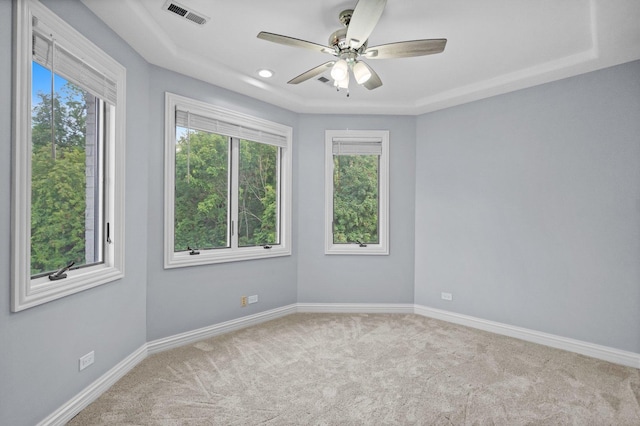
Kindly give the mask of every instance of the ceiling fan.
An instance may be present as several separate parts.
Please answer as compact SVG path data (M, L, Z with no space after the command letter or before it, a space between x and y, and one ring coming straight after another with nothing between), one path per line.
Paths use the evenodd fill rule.
M376 89L382 85L382 81L376 72L360 58L373 59L385 59L411 57L443 53L447 39L426 39L398 42L368 47L367 41L380 18L386 5L386 0L359 0L354 9L343 10L339 15L339 20L345 27L333 32L329 38L329 46L322 45L291 37L262 31L256 37L272 42L294 47L299 47L330 54L337 58L322 64L305 72L290 80L288 84L298 84L321 74L331 68L331 75L338 90L342 88L348 90L350 71L357 83L370 90Z

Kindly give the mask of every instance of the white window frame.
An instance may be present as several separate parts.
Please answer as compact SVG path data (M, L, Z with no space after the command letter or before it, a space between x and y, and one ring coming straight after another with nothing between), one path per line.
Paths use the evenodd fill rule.
M330 255L389 255L389 131L381 130L325 130L325 254ZM380 155L379 164L378 187L379 192L378 217L379 225L378 230L378 244L333 244L333 208L334 188L333 184L334 164L333 141L376 142L381 142L382 151Z
M11 309L16 312L119 279L124 276L124 173L126 69L56 15L36 0L21 0L14 3L14 35L15 45L13 93L14 105L12 208L12 286ZM48 277L31 278L30 266L31 208L31 103L32 63L31 44L34 18L39 28L45 28L65 50L116 83L116 107L111 106L108 138L105 142L104 226L109 223L110 244L105 244L103 263L68 271L67 278L52 282ZM101 232L106 238L106 228Z
M172 93L165 92L165 157L164 260L165 269L209 264L276 257L291 255L292 189L292 127L233 111ZM201 250L199 255L190 255L189 251L175 252L175 158L176 136L176 108L195 114L252 131L261 131L268 134L282 136L286 141L286 146L281 146L280 171L280 204L279 208L280 220L280 242L266 249L262 246L220 248ZM238 218L232 221L233 228L232 232L237 235ZM236 186L232 191L238 191Z

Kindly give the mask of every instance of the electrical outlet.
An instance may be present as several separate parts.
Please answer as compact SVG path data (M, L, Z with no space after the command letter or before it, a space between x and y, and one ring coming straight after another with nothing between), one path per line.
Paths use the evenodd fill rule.
M247 298L246 296L242 296L241 299L241 306L243 307L247 306Z
M79 370L81 371L89 366L94 363L94 351L91 351L91 352L79 358Z
M248 303L250 304L257 303L258 301L258 295L253 295L248 297Z
M441 294L441 299L448 301L452 301L452 295L451 293L443 292Z

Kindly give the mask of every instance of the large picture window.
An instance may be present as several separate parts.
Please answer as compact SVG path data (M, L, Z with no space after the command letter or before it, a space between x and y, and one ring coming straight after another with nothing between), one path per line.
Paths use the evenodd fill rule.
M165 267L169 268L286 255L290 254L291 139L291 128L286 126L237 113L173 94L166 93L165 208Z
M123 198L124 94L125 72L121 66L39 3L34 1L17 2L16 24L17 34L14 93L15 97L13 225L12 310L17 311L120 278L123 273Z
M325 254L388 254L388 131L336 131L330 130L326 132L325 163L325 189L326 221Z

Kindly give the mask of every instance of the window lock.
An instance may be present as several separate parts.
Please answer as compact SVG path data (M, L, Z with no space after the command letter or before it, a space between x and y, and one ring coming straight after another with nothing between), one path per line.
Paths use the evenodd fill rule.
M112 244L112 241L110 237L110 224L111 223L107 222L106 227L106 241L108 244Z
M71 262L54 273L53 273L48 276L49 280L53 281L63 279L67 277L66 271L68 271L75 263L75 261L71 261Z
M193 249L189 247L187 247L187 250L189 250L189 254L192 255L199 255L200 253L200 251L194 248L195 249Z

